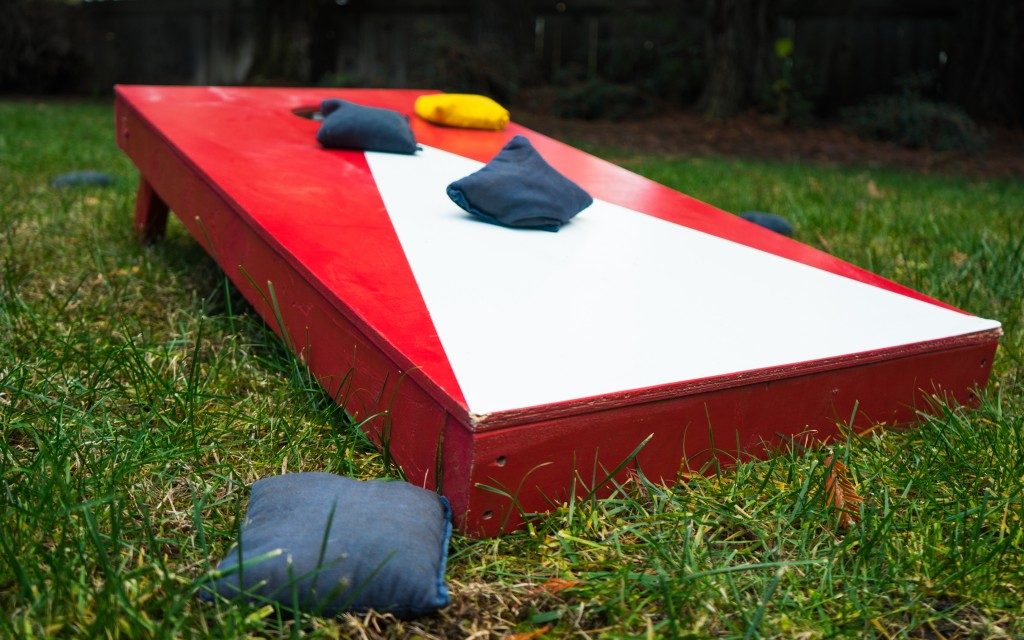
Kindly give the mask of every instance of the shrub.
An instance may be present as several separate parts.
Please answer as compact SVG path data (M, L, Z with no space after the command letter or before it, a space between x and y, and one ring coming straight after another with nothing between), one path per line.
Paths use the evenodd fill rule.
M415 24L415 31L410 50L410 61L416 60L421 62L410 65L408 83L412 86L429 86L451 92L482 93L500 102L509 102L516 96L523 78L528 71L525 65L517 65L512 55L504 55L493 46L476 46L467 38L448 28L436 28L432 23L424 22ZM384 84L394 87L394 79L388 79Z
M23 0L0 3L0 91L23 91L32 92L65 91L75 86L83 72L83 62L73 43L74 25L72 15L73 7L54 2L31 2Z
M610 14L610 19L601 28L596 70L602 79L610 83L633 85L646 94L677 104L691 102L697 99L704 84L706 72L703 25L698 12L692 20L683 6L652 13L635 12L624 6L620 6Z
M571 85L558 91L555 98L554 113L559 117L591 120L598 119L620 120L630 117L649 115L652 109L651 100L646 98L635 86L624 84L616 84L598 80Z
M894 142L909 148L927 147L937 151L954 150L976 151L984 147L985 142L983 133L976 123L960 108L950 104L927 100L914 92L906 91L902 94L876 97L856 106L843 110L841 116L846 125L859 135Z

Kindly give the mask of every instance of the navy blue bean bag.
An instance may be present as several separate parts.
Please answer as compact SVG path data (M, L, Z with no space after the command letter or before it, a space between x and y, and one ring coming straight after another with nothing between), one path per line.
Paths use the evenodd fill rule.
M416 153L418 147L407 117L393 110L365 106L338 99L328 99L321 103L322 122L317 134L317 140L324 148L340 148L408 154Z
M55 188L62 188L80 186L92 186L107 187L113 185L114 181L110 175L98 171L90 170L83 170L81 171L75 171L59 175L53 178L50 185Z
M294 610L329 616L348 611L360 612L372 609L408 618L430 613L448 604L449 596L444 581L448 542L451 534L451 511L446 498L405 482L361 481L326 473L293 473L261 479L254 484L239 543L220 561L214 589L223 597L259 603L270 602Z
M740 217L747 221L788 237L792 237L794 233L794 229L791 223L785 218L777 214L764 212L752 211L744 211L739 214Z
M447 188L447 194L459 207L488 222L510 227L531 228L555 231L594 201L589 194L549 165L524 136L518 135L510 140L493 159L478 171L452 183Z

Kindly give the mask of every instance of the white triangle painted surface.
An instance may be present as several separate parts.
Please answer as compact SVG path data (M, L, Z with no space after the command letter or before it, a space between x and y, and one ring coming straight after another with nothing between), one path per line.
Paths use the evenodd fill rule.
M445 194L447 184L481 168L482 163L430 147L414 156L367 152L367 160L471 413L483 414L837 356L968 334L998 327L1000 323L959 313L598 200L557 233L510 229L480 222L458 208Z

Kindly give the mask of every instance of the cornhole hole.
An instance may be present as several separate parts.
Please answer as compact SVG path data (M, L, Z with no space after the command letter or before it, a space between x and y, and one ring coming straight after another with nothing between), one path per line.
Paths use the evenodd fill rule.
M422 151L410 156L319 148L315 138L318 123L307 117L324 98L339 97L412 115L414 99L424 91L121 86L117 90L117 140L141 172L135 223L146 242L161 237L170 208L256 309L313 371L324 387L402 467L410 481L442 491L451 501L458 527L471 535L493 535L520 525L524 513L546 510L637 469L655 481L668 482L715 459L722 463L760 454L794 439L826 440L839 434L838 425L855 416L854 427L910 422L937 397L966 404L987 380L1000 332L998 321L984 320L517 125L500 132L445 128L411 117ZM550 164L588 191L596 202L557 233L503 228L475 220L447 199L445 185L476 170L516 134L526 135Z

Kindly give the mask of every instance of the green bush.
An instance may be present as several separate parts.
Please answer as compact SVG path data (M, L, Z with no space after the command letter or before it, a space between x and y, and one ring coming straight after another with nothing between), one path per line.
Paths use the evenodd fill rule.
M913 92L899 94L872 98L862 104L842 110L841 117L847 126L860 135L893 142L909 148L927 147L937 151L956 150L976 151L985 147L984 135L978 125L960 108L950 104L930 101Z
M418 21L413 28L410 51L410 62L419 61L410 65L407 86L431 87L451 92L482 93L500 102L508 102L514 99L526 75L531 71L528 65L517 64L512 56L504 54L492 45L478 46L457 32L447 28L437 28L431 21ZM397 86L396 78L385 78L380 81L386 86Z
M558 117L592 120L598 119L621 120L631 117L641 117L652 112L652 101L644 96L635 86L624 84L616 84L598 80L570 85L559 90L556 94L553 107L554 112Z
M0 91L49 92L73 89L83 73L84 63L74 44L76 24L72 15L74 8L55 2L31 2L26 0L0 1Z
M698 98L705 82L706 70L703 28L700 20L688 20L687 12L679 7L654 14L639 13L620 6L601 34L598 56L597 74L609 83L633 85L645 94L670 102L680 104L692 102Z

